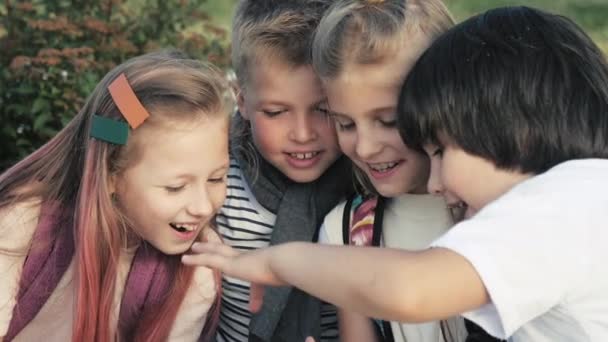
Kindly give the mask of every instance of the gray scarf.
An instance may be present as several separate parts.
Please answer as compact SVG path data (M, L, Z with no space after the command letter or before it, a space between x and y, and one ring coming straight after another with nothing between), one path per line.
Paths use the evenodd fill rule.
M318 230L325 216L339 201L352 192L352 186L350 162L345 157L341 157L316 181L308 183L295 183L261 157L256 150L245 154L242 149L231 148L231 154L236 158L257 201L268 210L276 214L276 220L271 238L270 246L291 241L316 241ZM291 287L270 287L265 289L263 305L260 311L253 315L250 325L250 341L303 341L308 336L312 336L319 342L320 330L320 300ZM242 119L237 115L236 120Z

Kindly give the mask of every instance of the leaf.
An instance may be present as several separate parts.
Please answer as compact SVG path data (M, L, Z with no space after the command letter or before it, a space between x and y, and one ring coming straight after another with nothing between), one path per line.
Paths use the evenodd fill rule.
M25 146L30 146L31 144L28 140L23 138L18 138L16 142L16 146L22 147Z
M25 112L26 108L27 107L21 104L13 103L14 104L10 104L5 107L5 112L10 113L14 113L18 115L21 115Z
M36 132L40 132L45 126L52 118L51 114L47 112L45 112L40 114L34 119L33 126L33 130Z
M36 114L49 109L50 107L49 103L46 99L39 97L37 97L32 106L32 113Z
M16 90L15 88L15 92L21 95L30 95L35 93L36 91L36 89L31 85L26 83L22 83Z
M14 139L18 136L17 135L15 128L12 126L4 126L2 130L2 134L11 138Z

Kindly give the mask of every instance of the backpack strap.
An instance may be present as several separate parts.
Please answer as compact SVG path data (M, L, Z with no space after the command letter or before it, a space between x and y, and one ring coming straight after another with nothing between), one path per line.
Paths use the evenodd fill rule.
M343 212L342 226L343 236L343 244L345 245L349 245L350 243L350 218L351 216L352 206L354 199L358 196L352 196L350 197L349 197L344 207Z
M382 235L382 230L386 198L379 196L376 201L376 205L374 209L373 228L371 246L379 247ZM358 196L352 196L347 201L344 207L342 223L343 233L343 241L344 245L351 245L350 237L351 229L351 218L353 212L358 209L358 208L362 201L357 201L356 208L352 208L356 199L362 199ZM394 342L394 338L391 326L389 321L379 320L373 320L377 337L384 342ZM365 202L366 198L361 200Z

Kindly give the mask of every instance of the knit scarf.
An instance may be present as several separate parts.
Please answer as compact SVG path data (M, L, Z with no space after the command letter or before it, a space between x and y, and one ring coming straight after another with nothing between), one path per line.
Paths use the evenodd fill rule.
M4 338L5 342L11 341L21 332L24 327L32 321L47 301L68 268L74 256L75 248L73 234L73 213L56 205L45 203L42 207L37 227L33 237L32 245L24 264L16 303L6 336ZM126 283L120 310L119 321L119 329L122 335L129 337L136 331L140 316L144 309L150 306L158 305L170 289L176 262L179 263L179 257L166 256L148 244L144 243L136 251Z
M344 156L340 158L316 181L308 183L297 183L292 181L269 163L255 150L245 154L242 149L231 148L231 153L242 169L246 180L256 199L261 205L276 215L276 219L270 243L274 245L291 241L316 241L319 228L326 214L352 191L350 163ZM250 340L273 341L302 341L309 335L318 338L320 333L320 303L317 299L291 287L274 287L265 289L263 304L259 312L253 315L250 325Z

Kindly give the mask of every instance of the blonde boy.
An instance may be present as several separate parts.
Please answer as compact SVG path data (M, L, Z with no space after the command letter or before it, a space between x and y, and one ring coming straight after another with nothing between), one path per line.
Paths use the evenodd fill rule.
M350 187L350 170L339 149L333 124L326 116L325 98L318 78L312 69L310 45L318 22L331 1L285 1L253 0L240 2L235 12L233 24L232 60L237 77L237 94L238 112L235 116L232 129L231 163L227 200L218 218L219 230L227 244L242 250L250 250L289 241L316 241L317 230L328 211L338 203ZM337 339L336 315L331 308L302 292L287 287L274 289L266 293L260 312L252 314L249 309L249 283L225 276L223 284L222 312L217 337L217 341L303 341L306 336L316 336L317 340L328 341Z

